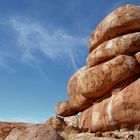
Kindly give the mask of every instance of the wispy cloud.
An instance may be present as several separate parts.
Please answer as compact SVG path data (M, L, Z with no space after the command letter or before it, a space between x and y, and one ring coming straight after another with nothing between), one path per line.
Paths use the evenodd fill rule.
M10 17L6 22L7 27L16 33L15 34L17 41L15 52L12 57L11 53L10 56L13 59L17 59L17 60L25 63L41 71L41 55L45 56L48 59L55 63L62 63L68 66L72 66L73 68L77 69L77 63L80 56L81 58L84 53L84 47L87 46L87 37L79 37L66 33L65 30L54 29L55 30L50 30L46 27L42 26L40 23L32 21L30 19L23 17ZM1 64L1 59L6 58L6 57L1 58L1 53L0 56L0 66L2 66ZM18 57L15 57L15 54L18 55ZM2 63L2 64L6 64L7 63ZM8 52L3 52L6 53Z

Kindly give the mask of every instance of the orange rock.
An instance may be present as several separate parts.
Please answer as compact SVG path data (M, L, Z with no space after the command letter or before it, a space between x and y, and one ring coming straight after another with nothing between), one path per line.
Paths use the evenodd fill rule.
M64 120L64 119L61 118L57 116L54 116L50 118L43 124L45 125L53 128L53 129L57 131L61 131L64 130L64 129L67 125Z
M90 52L94 49L99 45L111 39L121 35L138 31L140 31L140 8L139 6L131 5L128 5L121 7L117 9L112 12L102 20L98 26L97 26L95 30L92 34L91 38L89 42L89 50Z
M65 117L66 116L70 116L78 113L78 112L73 110L70 106L69 101L62 101L58 103L55 109L55 111L57 115Z
M64 119L65 123L69 126L74 126L75 127L79 126L78 121L79 123L78 119L79 121L79 115L75 115L73 116L65 117Z
M122 82L121 82L112 88L111 91L108 92L108 93L94 101L93 104L99 103L105 99L109 98L110 97L112 96L110 95L115 95L116 94L123 89L129 85L140 77L140 74L137 75Z
M119 83L128 79L136 75L140 72L140 66L138 62L133 57L124 55L120 55L111 60L100 65L98 65L89 69L85 67L77 71L70 79L68 85L68 91L69 97L68 101L61 102L57 105L56 109L56 113L60 115L61 116L68 116L76 114L77 112L81 112L93 105L94 101L95 103L101 101L106 98L110 97L112 95L109 92L113 87ZM123 84L119 87L118 85L118 89L123 87L125 84L123 86Z
M135 56L138 62L140 63L140 52L139 52L135 54Z
M110 91L114 86L123 81L128 79L128 78L132 77L140 72L140 66L136 59L130 56L122 55L120 55L111 60L96 66L89 69L88 69L80 75L79 76L76 84L72 87L73 86L68 86L68 89L69 97L72 97L74 93L75 94L82 95L87 98L91 100L91 99L94 100L104 95ZM75 88L77 90L73 91L71 90L71 88ZM69 81L72 82L74 81ZM77 87L74 87L75 86Z
M133 53L139 51L140 51L140 32L136 32L138 33L133 33L129 34L114 38L114 39L107 41L104 43L100 45L91 52L87 58L86 63L87 61L87 66L90 67L94 66L98 64L109 60L121 54L128 54Z
M73 74L73 75L69 80L68 84L68 88L69 102L72 109L77 111L80 112L90 107L91 106L92 106L93 101L90 101L92 100L86 98L82 95L80 94L82 93L78 92L79 88L78 90L78 81L81 75L87 71L87 67L84 67L82 68Z
M99 131L103 131L112 130L116 129L121 128L121 125L126 124L129 126L133 126L136 124L140 123L140 90L139 92L140 86L140 78L137 80L129 85L121 91L107 99L102 101L102 102L96 104L91 107L83 112L80 117L79 124L81 125L80 127L91 129L89 130L93 132Z

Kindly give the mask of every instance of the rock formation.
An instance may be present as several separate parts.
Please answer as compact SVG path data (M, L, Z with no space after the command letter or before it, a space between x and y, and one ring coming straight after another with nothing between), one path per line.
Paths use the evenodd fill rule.
M78 127L89 130L90 132L105 131L117 129L121 128L124 124L130 127L132 127L140 122L140 63L140 7L133 5L126 5L115 10L103 19L96 28L93 32L89 42L89 54L86 60L86 66L80 69L72 75L68 83L68 93L69 99L66 101L61 101L56 107L56 113L61 116L65 117L74 115L81 111L78 121Z
M121 7L115 10L103 19L103 21L99 23L99 24L96 28L92 34L92 35L89 42L89 48L90 52L98 46L106 41L107 41L113 38L130 33L135 32L136 32L140 31L140 8L139 6L131 5L128 5Z
M0 140L64 140L64 138L59 135L58 132L51 127L47 126L44 124L32 124L18 123L2 122L0 122Z
M68 85L68 100L59 102L56 108L57 116L54 116L41 124L12 123L0 122L0 140L73 140L99 140L136 139L140 139L140 91L140 6L127 5L122 7L121 7L109 14L96 28L93 32L89 42L89 54L86 60L86 65L74 73L69 80ZM128 127L131 130L127 130ZM124 126L126 130L123 127Z
M97 131L101 131L112 130L120 128L122 124L126 124L131 127L133 125L139 123L140 119L140 90L139 92L140 86L139 88L140 82L140 77L139 79L132 83L128 86L116 94L111 96L111 97L106 99L101 102L94 105L88 109L81 113L80 122L81 127L85 127L89 129L93 132Z

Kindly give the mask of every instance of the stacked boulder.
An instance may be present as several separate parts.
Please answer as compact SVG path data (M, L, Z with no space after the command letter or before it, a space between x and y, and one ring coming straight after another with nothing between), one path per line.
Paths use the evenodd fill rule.
M79 127L85 128L92 132L101 131L113 130L119 128L125 124L131 126L140 123L140 58L140 7L133 5L126 5L115 10L106 17L101 22L96 28L92 34L89 43L89 54L86 61L86 66L82 68L73 74L68 83L68 91L69 99L66 101L62 101L57 105L56 109L56 113L60 116L66 117L67 116L71 116L81 112L78 123Z

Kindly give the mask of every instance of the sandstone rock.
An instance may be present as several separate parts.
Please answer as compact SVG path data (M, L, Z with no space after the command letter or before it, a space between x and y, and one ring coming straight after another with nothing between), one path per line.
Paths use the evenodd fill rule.
M6 140L20 140L19 137L23 134L23 130L22 130L15 128L16 129L12 129L12 130L9 134L5 139Z
M83 96L76 92L74 91L77 90L77 82L78 78L81 74L87 70L87 68L86 67L82 67L82 68L78 70L78 71L74 73L72 77L70 78L68 87L69 91L70 93L71 91L71 95L69 97L69 101L62 101L59 103L58 104L56 107L56 113L59 115L64 117L77 114L77 112L82 111L86 109L92 105L92 101L91 101ZM70 87L72 88L69 88Z
M57 116L54 116L50 118L44 123L44 125L52 127L53 129L57 131L61 131L64 130L64 129L67 125L63 119Z
M38 127L36 131L33 132L33 131L29 129L28 131L27 129L27 137L26 135L27 139L28 140L63 140L63 139L55 130L50 127L40 126L42 127Z
M101 97L97 99L92 103L94 104L99 103L104 100L110 97L112 96L110 95L115 95L116 94L123 89L129 85L133 82L137 80L140 76L140 74L137 75L132 77L126 80L121 82L112 88L108 93Z
M74 140L118 140L113 138L109 138L105 137L107 138L103 137L95 137L95 134L91 133L81 133L77 135Z
M89 69L88 69L85 71L80 75L79 76L76 84L75 84L71 86L71 82L73 84L73 81L70 80L68 87L68 93L71 100L70 101L70 105L72 105L74 99L75 99L74 97L72 101L73 94L82 95L87 98L90 99L94 100L104 95L109 92L112 88L113 87L119 83L139 73L140 69L140 65L137 62L133 57L124 55L120 55L111 60L104 63L100 65L98 65ZM73 105L72 107L75 109ZM75 102L77 101L78 102L76 99ZM75 86L77 87L74 87Z
M111 131L102 133L103 137L107 137L105 138L109 137L112 138L110 137L114 138L113 137L118 139L127 140L133 140L131 139L139 140L140 136L140 132L139 131L134 129L133 130L125 129L127 130L123 129L125 130L120 129L120 130Z
M140 52L139 52L135 54L135 56L138 62L140 63Z
M104 43L100 45L91 52L87 58L87 66L90 67L94 66L102 62L104 62L113 58L121 54L128 54L136 52L140 50L140 32L136 32L138 33L133 33L129 34L114 38L114 39L107 41Z
M126 80L121 82L122 83L117 84L116 86L111 89L110 94L113 95L117 94L119 92L129 85L135 81L139 78L140 78L140 74L137 75L132 77Z
M92 132L101 131L113 130L121 127L122 124L126 124L129 126L133 126L138 123L140 122L140 91L139 93L140 85L140 78L125 88L121 91L116 94L105 100L100 103L94 105L88 109L83 112L80 117L80 123L81 127L84 127L90 129Z
M75 136L80 133L81 133L81 129L80 131L79 127L75 127L71 125L69 126L65 126L67 127L63 130L65 131L60 132L61 136L66 140L74 140Z
M11 133L9 132L13 131L13 129L18 129L20 132L20 130L24 130L28 127L34 126L31 124L21 123L17 123L11 122L13 123L9 122L0 122L0 140L3 140Z
M91 38L89 42L89 47L90 53L87 59L87 66L82 68L73 74L68 83L68 95L69 97L67 101L62 101L57 105L56 109L56 113L61 116L65 117L64 121L68 124L65 128L61 133L66 139L74 139L74 137L77 139L104 139L103 136L106 136L101 132L106 131L111 131L122 128L122 126L126 126L130 128L134 127L135 124L140 123L140 91L139 93L140 85L140 46L140 6L130 5L126 5L115 10L111 13L98 25L93 33ZM122 138L131 139L136 137L132 134L130 134L126 137L122 136L118 131L110 132L107 135L111 138ZM79 112L82 112L78 118L75 118L75 116L67 117L75 114ZM75 135L80 132L88 132L97 132L93 134L85 133ZM81 129L76 129L78 125ZM67 132L64 130L68 127Z
M39 126L33 127L32 128L28 128L24 131L23 132L21 135L19 135L17 140L64 140L55 130L50 127L47 127L43 125ZM9 138L8 140L14 140L12 139L10 139L10 137L12 138L12 134L8 136Z
M7 125L0 125L0 140L2 140L6 138L9 134L10 132L14 127L12 126L10 126L6 124Z
M58 115L64 116L62 115L67 116L67 112L69 112L73 115L72 112L80 112L83 111L93 105L93 102L98 98L103 96L109 92L114 86L123 81L139 73L140 69L140 66L137 61L133 57L124 55L120 55L111 60L100 65L98 65L89 69L85 67L76 72L70 79L68 85L69 102L68 107L65 104L63 109L62 107L64 106L60 105L57 106L57 110L61 110L60 111L56 111ZM72 108L75 111L70 112ZM111 95L107 95L108 98Z
M77 112L82 111L90 107L91 105L92 107L93 101L90 100L81 95L79 91L78 93L78 81L81 75L86 72L87 69L88 68L84 67L82 68L73 74L73 75L70 79L68 83L68 91L69 99L70 107L74 110L79 111Z
M89 48L90 52L99 45L111 39L121 35L138 31L140 31L140 8L139 6L131 5L127 5L122 7L121 7L116 10L115 10L107 16L101 22L96 28L94 32L93 31L92 36L89 42Z
M74 111L70 106L69 101L62 101L58 103L55 109L55 110L57 114L57 115L65 117L65 116L69 116L72 115L77 114L77 111Z
M76 116L65 117L64 119L65 123L69 126L75 126L75 127L79 126L78 122L79 124L79 115L74 115Z
M22 123L6 122L0 122L0 140L64 140L54 129L50 127L45 125L46 124L30 124Z

